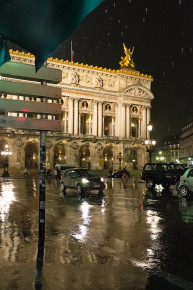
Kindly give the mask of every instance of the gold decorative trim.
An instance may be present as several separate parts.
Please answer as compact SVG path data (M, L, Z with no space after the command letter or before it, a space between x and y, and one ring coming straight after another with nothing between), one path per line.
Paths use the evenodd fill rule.
M95 66L81 63L80 64L77 62L73 62L66 60L50 57L48 60L49 62L53 62L63 64L71 65L79 67L83 67L83 68L95 70L107 72L115 74L123 74L135 76L151 79L153 79L154 78L150 75L145 74L134 71L128 71L121 69L116 70L114 69L109 69ZM35 56L34 55L30 53L20 52L17 50L10 49L9 52L9 53L13 55L17 55L26 57L33 58L34 60Z

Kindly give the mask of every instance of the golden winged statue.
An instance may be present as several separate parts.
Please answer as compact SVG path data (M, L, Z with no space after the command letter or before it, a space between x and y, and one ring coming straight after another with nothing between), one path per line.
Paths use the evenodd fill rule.
M123 44L125 55L124 57L121 57L121 61L118 63L122 66L120 67L123 68L134 69L135 67L135 65L133 61L132 57L134 50L134 46L131 50L131 48L127 49L126 45L123 42Z

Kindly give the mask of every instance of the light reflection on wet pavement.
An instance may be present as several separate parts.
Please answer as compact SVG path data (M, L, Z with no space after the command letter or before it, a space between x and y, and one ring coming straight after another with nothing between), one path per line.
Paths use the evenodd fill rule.
M192 264L193 253L192 249L193 235L193 199L179 198L174 187L166 193L159 188L154 192L147 191L143 182L138 178L131 178L125 183L118 179L106 179L106 187L104 191L104 196L100 196L96 193L89 193L83 198L72 190L68 190L66 195L62 194L59 185L56 180L51 179L46 181L46 228L45 239L43 243L44 248L43 267L39 270L37 261L38 249L38 203L39 189L38 180L30 179L0 179L0 270L1 274L0 289L121 289L193 289Z

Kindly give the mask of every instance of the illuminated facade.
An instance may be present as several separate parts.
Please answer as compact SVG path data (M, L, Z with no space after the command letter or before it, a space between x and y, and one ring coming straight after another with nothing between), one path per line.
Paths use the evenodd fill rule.
M121 151L123 157L121 165L131 168L135 162L136 168L141 168L146 161L147 156L145 150L144 140L148 138L147 125L150 121L150 116L151 102L154 97L151 91L151 87L152 77L131 69L113 70L49 58L46 66L61 69L63 76L62 82L58 85L62 90L62 113L61 117L62 127L61 133L47 132L47 168L53 168L56 163L78 163L82 166L88 166L89 162L92 169L108 168L112 166L116 169L119 165L118 155ZM14 131L16 130L1 130L1 134L0 151L3 151L4 145L9 143L9 150L14 153L10 157L10 168L24 169L25 168L38 168L39 160L39 133L27 130ZM34 58L31 54L10 51L11 55L11 61L16 62L20 62L34 65ZM33 114L8 112L8 115L18 117L33 117ZM1 98L12 98L19 99L23 98L31 100L29 95L29 97L1 95ZM46 118L51 118L48 114Z
M166 136L159 146L157 146L153 155L154 158L152 159L156 162L168 162L168 163L172 162L174 163L179 162L180 155L180 151L179 136Z
M181 132L180 139L180 162L185 163L189 165L193 165L193 119L192 117L183 128Z

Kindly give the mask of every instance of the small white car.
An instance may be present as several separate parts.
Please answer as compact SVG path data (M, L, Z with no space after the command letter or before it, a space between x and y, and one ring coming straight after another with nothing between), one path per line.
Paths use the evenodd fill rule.
M178 190L179 190L179 194L183 197L187 196L190 192L191 193L193 194L193 167L189 167L191 168L188 168L182 176L181 176L179 185Z

